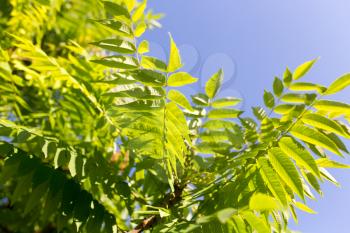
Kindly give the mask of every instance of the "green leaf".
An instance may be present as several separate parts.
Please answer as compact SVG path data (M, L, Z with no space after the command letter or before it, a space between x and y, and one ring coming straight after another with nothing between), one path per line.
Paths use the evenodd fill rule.
M113 39L108 39L96 42L92 42L93 45L112 51L120 53L125 53L130 54L134 53L136 49L133 43L129 42L129 41L117 38Z
M109 57L105 57L99 60L91 60L91 62L92 62L103 65L108 67L122 69L137 69L138 67L138 62L136 58L127 56L107 56Z
M279 208L278 202L272 197L268 195L261 193L255 193L250 199L249 204L249 208L252 210L261 211L270 210L274 210Z
M262 120L267 117L267 114L263 108L259 107L254 107L252 108L254 116L261 121Z
M143 35L147 28L147 27L146 23L142 22L138 24L135 29L134 33L135 37L139 37Z
M294 159L298 165L303 167L310 171L314 176L320 177L320 174L314 158L313 157L306 149L302 147L302 145L293 139L289 137L284 137L280 140L279 145L282 151L287 155Z
M241 99L236 98L232 97L228 97L224 98L221 98L216 100L212 102L212 107L216 108L220 108L234 106L238 104L240 101L241 103Z
M310 113L305 115L301 118L301 120L302 122L311 126L337 134L348 138L348 137L341 126L335 121L316 113Z
M131 17L128 11L128 9L118 4L108 1L103 1L104 7L107 13L108 13L114 16L118 17L122 17L129 20L131 19Z
M205 94L201 93L197 93L199 94L193 95L192 94L191 98L194 104L202 106L209 106L209 97Z
M271 231L267 225L264 220L264 218L258 217L253 213L251 212L246 211L241 214L242 216L251 226L257 233L271 233Z
M316 162L319 167L328 168L344 168L349 169L350 167L350 165L344 164L331 160L327 158L319 158L321 159L317 159Z
M246 223L245 222L240 215L236 215L232 216L232 217L236 231L234 232L241 233L247 233Z
M319 169L322 176L323 177L337 186L341 186L340 185L334 177L324 168L320 167Z
M182 107L191 111L193 111L193 109L191 105L185 96L180 91L174 90L170 90L168 93L168 99L174 102Z
M118 20L111 19L108 19L104 20L100 20L94 21L106 27L111 29L119 36L131 38L133 38L133 35L132 30L129 25L125 24L125 23Z
M171 35L172 34L169 34L170 40L170 53L168 62L167 71L171 73L176 71L182 67L181 58L179 51L176 44L175 43Z
M318 110L334 113L340 113L348 115L350 114L350 105L345 103L329 100L318 100L313 106Z
M261 174L264 181L271 192L281 203L283 206L287 206L287 202L286 193L278 177L277 177L275 172L269 164L268 159L265 157L260 157L257 162L260 168L260 174Z
M306 101L306 95L301 94L289 93L281 97L281 101L288 103L305 103Z
M210 130L225 129L232 129L237 125L234 122L221 120L207 120L202 126L203 128L212 129Z
M289 86L289 89L293 91L316 91L320 93L322 93L328 89L324 87L317 84L310 83L304 82L296 82L298 83L294 83Z
M142 69L140 70L134 71L131 73L133 78L142 83L148 85L157 87L165 86L166 82L166 78L165 75L162 74L151 70Z
M235 118L239 117L239 115L243 112L235 109L212 109L208 114L208 118L213 119L231 118Z
M294 164L282 150L278 148L273 148L269 150L268 155L270 161L273 167L277 173L286 184L296 193L303 199L304 199L303 187L301 181L300 176Z
M274 108L274 112L278 114L283 115L288 114L295 109L296 106L295 105L287 104L282 104L280 105L279 105Z
M317 214L317 212L316 212L309 207L304 204L300 202L294 201L293 204L294 206L303 211L307 213L313 214Z
M216 213L218 220L223 224L227 222L227 220L229 220L232 216L233 215L237 213L237 210L233 208L227 208L222 210L221 210Z
M155 70L159 71L166 72L167 68L167 66L164 62L157 58L148 56L142 56L141 61L141 66L146 69Z
M312 144L318 146L320 146L338 155L341 155L335 143L326 136L320 132L306 126L301 125L297 125L292 128L292 129L290 133L295 137L301 140Z
M275 101L274 97L272 93L265 90L264 93L263 99L264 99L265 106L269 108L273 108L275 105Z
M350 85L350 73L347 73L340 77L330 85L326 92L323 94L328 95L334 94L346 88Z
M205 87L205 91L207 95L210 99L212 99L214 98L221 87L223 80L223 71L221 68L218 72L211 76L211 77L206 83Z
M305 170L306 171L302 170L301 171L302 173L305 178L314 189L321 195L323 195L320 185L318 181L318 178L312 174L312 173Z
M275 77L273 84L273 88L274 94L278 97L282 94L284 87L283 82L277 77Z
M137 51L140 55L141 54L148 53L149 51L149 42L147 40L143 40L139 45ZM166 70L165 68L164 70Z
M292 80L292 74L288 67L287 67L284 73L283 78L283 83L287 86L289 86L291 84Z
M132 16L132 20L135 22L137 22L143 15L146 8L147 2L147 0L144 0L135 10Z
M189 74L185 72L178 72L173 74L169 77L167 82L168 86L176 87L181 86L187 85L193 83L197 81L198 79L193 77Z
M304 63L296 68L293 74L293 80L297 80L304 76L312 67L314 64L318 59L313 59L315 60L311 60Z
M346 146L343 142L336 134L327 132L324 132L327 137L335 143L338 148L346 153L350 154L349 153L349 152Z

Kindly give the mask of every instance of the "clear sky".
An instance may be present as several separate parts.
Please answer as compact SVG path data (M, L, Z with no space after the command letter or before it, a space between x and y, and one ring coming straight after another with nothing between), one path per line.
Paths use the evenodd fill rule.
M147 39L151 41L151 48L154 54L164 58L167 53L168 32L171 32L180 48L186 64L185 68L194 75L203 79L198 85L201 86L212 72L222 66L225 72L227 80L223 90L224 94L241 97L245 100L241 108L249 112L251 106L262 105L262 96L264 88L271 89L273 77L282 74L286 66L293 69L298 65L306 61L321 56L320 60L304 81L311 81L326 85L339 76L350 71L350 0L284 0L179 0L149 0L150 6L157 12L163 12L167 16L162 20L163 28L146 34ZM334 175L342 185L340 189L327 183L323 183L324 197L318 197L318 201L309 201L310 206L319 213L314 215L300 213L299 225L292 224L293 229L307 233L345 233L350 232L350 170L346 171L332 171ZM350 88L337 95L338 100L350 101ZM342 161L350 163L349 159Z

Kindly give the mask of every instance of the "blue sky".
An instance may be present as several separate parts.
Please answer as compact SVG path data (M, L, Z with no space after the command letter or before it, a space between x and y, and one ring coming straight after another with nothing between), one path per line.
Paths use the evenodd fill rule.
M304 80L327 85L340 75L350 71L350 0L325 1L315 0L295 0L291 1L263 0L171 0L150 0L149 5L157 12L163 12L167 16L162 20L163 28L146 34L146 38L152 42L151 47L154 55L165 58L168 44L168 32L171 32L175 40L180 47L187 70L204 81L199 82L198 87L202 85L211 73L219 67L224 67L227 79L223 91L224 95L238 96L244 98L241 108L249 112L250 106L262 105L262 95L265 88L270 90L274 76L281 75L287 65L293 69L303 62L317 57L321 57L314 68ZM323 184L324 197L308 203L319 213L314 215L300 213L299 225L292 224L293 229L308 233L343 233L350 232L349 224L350 196L350 170L348 171L333 171L334 175L342 185L340 189L327 183ZM337 99L349 102L350 98L350 88L337 95ZM349 158L342 162L350 163ZM195 91L197 87L189 91Z

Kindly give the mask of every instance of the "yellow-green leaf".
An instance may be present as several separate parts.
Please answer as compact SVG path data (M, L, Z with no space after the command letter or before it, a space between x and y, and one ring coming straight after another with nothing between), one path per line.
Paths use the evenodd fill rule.
M319 167L328 168L345 168L349 169L350 167L350 165L340 163L336 161L331 160L327 158L319 158L321 159L317 159L316 162Z
M286 206L287 204L286 192L283 187L279 179L276 175L276 173L269 164L268 159L265 157L260 157L258 160L258 164L260 168L260 174L261 174L264 181L271 192L281 203L282 205Z
M263 99L264 101L265 106L269 108L273 108L275 105L275 101L274 97L272 93L267 91L264 91Z
M282 104L280 105L279 105L274 108L274 112L278 114L283 115L287 114L294 110L296 106L295 105L287 104Z
M115 17L122 17L127 20L130 20L131 17L130 16L128 9L123 6L116 3L114 3L110 1L103 1L104 7L106 11Z
M168 64L167 71L170 72L174 72L181 68L182 67L181 58L179 51L176 44L173 39L171 35L172 34L169 34L170 40L170 52Z
M212 109L208 114L208 118L213 119L231 118L236 118L243 112L235 109Z
M350 105L345 103L329 100L318 100L313 106L318 110L334 113L341 113L347 115L349 115L350 113Z
M211 76L211 77L207 82L205 86L205 91L207 95L210 99L212 99L214 98L221 87L223 79L223 71L221 68L218 72Z
M310 143L314 145L320 146L338 155L341 155L335 143L326 136L320 132L314 129L301 125L297 125L292 128L291 133L293 136L303 141Z
M169 77L167 82L168 86L176 87L181 86L187 85L193 83L197 81L198 79L193 77L189 74L185 72L178 72L173 74Z
M328 89L327 88L320 85L311 83L303 82L296 82L298 83L294 83L289 86L289 89L293 91L316 91L320 93L324 93L323 92Z
M275 95L279 97L282 93L284 88L283 82L277 77L275 77L273 84L273 90Z
M250 225L257 233L271 233L271 231L265 221L264 218L260 218L253 213L251 212L246 211L241 214L242 216Z
M311 68L317 60L318 59L313 59L315 60L308 61L304 63L296 68L293 74L293 80L296 80L304 76Z
M141 66L146 69L155 70L159 71L166 72L167 68L167 66L164 62L157 58L148 56L142 56L141 61Z
M100 64L108 67L122 69L134 69L138 68L138 62L136 58L128 56L121 56L117 55L119 56L111 56L105 57L99 60L91 60L92 62Z
M142 22L138 24L135 29L134 33L135 37L139 37L143 35L144 32L146 31L147 27L146 23Z
M319 114L314 113L310 113L305 115L301 118L301 120L302 122L311 126L330 132L346 137L348 137L341 126L335 121L323 116Z
M149 42L147 40L143 40L139 45L137 50L139 54L141 54L148 53L149 51Z
M305 103L306 101L306 96L302 94L290 93L288 93L281 97L281 101L288 103Z
M312 214L317 214L317 212L316 212L312 209L306 205L300 202L294 201L293 205L299 209L305 212Z
M129 41L118 38L114 38L116 39L108 39L96 42L94 42L90 43L101 48L116 52L121 53L126 53L130 54L134 53L136 49L134 45L134 44Z
M190 103L185 96L180 91L174 90L170 90L168 93L168 99L171 100L182 107L188 110L193 111L193 109Z
M350 85L350 73L347 73L340 77L335 81L331 84L325 93L325 95L330 95L338 92L346 88Z
M271 148L268 153L268 156L273 168L285 183L296 193L303 199L304 199L303 187L301 181L300 176L294 164L284 152L280 149L276 147L277 148Z
M261 193L255 193L250 199L249 204L249 208L252 210L260 211L269 210L274 210L279 208L278 201L277 203L276 199L268 195Z
M302 166L308 170L314 175L320 178L320 174L314 158L313 157L307 150L302 147L303 146L291 138L289 137L285 137L280 140L279 145L282 151L287 155L294 159L299 166Z
M212 107L216 108L220 108L234 106L238 104L240 101L241 103L241 99L236 98L232 97L228 97L224 98L221 98L216 100L212 102Z
M135 10L132 16L132 20L135 22L139 20L143 15L146 8L147 2L147 0L144 0Z

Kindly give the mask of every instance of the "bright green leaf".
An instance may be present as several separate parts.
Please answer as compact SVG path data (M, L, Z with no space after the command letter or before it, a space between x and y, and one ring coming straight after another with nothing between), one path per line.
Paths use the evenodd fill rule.
M331 84L325 93L325 95L329 95L334 94L346 88L350 85L350 74L348 73L340 77L335 81Z
M333 141L332 141L326 136L320 132L306 126L301 125L297 125L292 128L291 133L294 136L299 139L312 144L315 145L320 146L338 155L341 155L336 145Z
M170 53L168 63L167 71L170 72L174 72L181 68L182 66L181 57L178 49L177 46L174 41L171 35L172 34L169 34L170 40Z
M272 93L267 91L264 91L264 97L263 95L264 102L266 107L271 108L273 108L275 105L275 101L274 97Z
M273 168L285 183L296 193L304 200L304 196L302 184L299 173L298 172L295 166L288 156L284 154L284 153L281 149L277 148L273 148L269 150L268 156Z
M293 74L293 80L296 80L302 77L311 69L314 64L318 59L313 59L315 60L308 61L304 63L296 68Z
M270 210L274 210L279 208L278 202L272 197L268 195L261 193L255 193L250 199L249 204L249 208L252 210L261 211Z
M168 93L168 99L174 102L184 108L188 110L193 111L193 109L191 105L185 96L180 91L174 90L170 90Z
M193 77L189 74L185 72L178 72L173 74L169 77L167 82L168 86L176 87L191 84L197 81L198 79Z
M318 177L320 177L319 171L314 158L313 157L305 148L303 148L301 144L289 137L285 137L280 140L279 145L282 151L287 155L294 159L299 166L302 166L308 170L313 174Z
M273 90L275 95L279 97L282 93L284 88L283 82L277 77L275 77L273 84Z
M214 98L221 87L223 80L223 71L221 68L218 72L211 76L211 77L206 83L205 87L205 91L207 95L210 99L212 99Z
M286 193L280 181L272 167L270 165L267 158L265 157L260 157L258 160L258 164L260 168L260 174L261 174L264 181L267 185L267 186L272 193L281 203L281 204L285 206L287 204L287 200Z
M220 108L234 106L238 104L240 101L241 103L241 99L236 98L232 97L228 97L224 98L221 98L216 100L212 102L212 107L216 108Z

